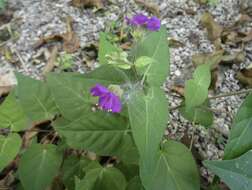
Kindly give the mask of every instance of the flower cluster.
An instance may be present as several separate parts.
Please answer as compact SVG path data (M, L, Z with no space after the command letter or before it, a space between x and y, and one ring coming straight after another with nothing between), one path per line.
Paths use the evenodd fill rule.
M150 18L142 14L138 14L134 16L131 19L127 17L126 18L127 22L129 25L138 26L143 26L147 28L148 30L152 31L156 31L160 29L161 25L161 24L160 20L156 17L155 16L151 17Z
M100 84L96 84L95 86L91 88L90 92L92 95L93 96L98 96L99 98L98 106L102 109L111 112L116 113L121 112L122 107L120 99L117 95L112 92L111 92L105 87Z

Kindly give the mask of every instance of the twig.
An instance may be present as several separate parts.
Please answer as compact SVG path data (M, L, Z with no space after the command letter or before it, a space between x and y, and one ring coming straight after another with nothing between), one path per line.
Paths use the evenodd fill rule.
M15 49L14 51L19 59L26 73L27 72L28 74L28 68L27 68L25 63L23 59L18 51L18 50Z
M210 99L218 99L219 98L232 96L244 94L252 92L252 89L249 89L245 90L233 92L226 93L214 96L207 97Z

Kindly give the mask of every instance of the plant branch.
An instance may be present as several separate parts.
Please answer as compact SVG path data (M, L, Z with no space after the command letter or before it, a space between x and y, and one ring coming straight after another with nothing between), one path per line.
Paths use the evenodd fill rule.
M214 96L207 97L210 99L216 99L226 97L234 96L248 93L252 92L252 89L246 89L248 90L243 90L234 92L230 92Z

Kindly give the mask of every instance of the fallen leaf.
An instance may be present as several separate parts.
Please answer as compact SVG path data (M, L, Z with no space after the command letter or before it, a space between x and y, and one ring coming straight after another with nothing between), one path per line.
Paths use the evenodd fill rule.
M183 47L186 45L184 44L178 40L174 39L175 38L170 38L169 40L168 38L169 44L169 46L172 48L176 48Z
M220 50L216 51L212 53L204 53L196 54L192 56L192 61L195 67L196 66L203 64L210 64L211 66L212 71L213 69L217 68L218 65L221 61L222 60L224 51L223 50Z
M0 75L0 96L4 95L9 93L13 87L17 84L17 81L15 76L13 72L11 72L6 74Z
M48 62L44 68L43 73L42 73L44 76L48 73L52 71L55 66L55 63L57 58L58 50L57 46L54 46L51 53L49 58L48 61Z
M171 91L172 91L182 96L184 96L184 90L185 92L184 86L180 85L173 85L175 86L171 86Z
M154 3L148 2L144 0L135 0L135 3L140 5L141 6L142 6L152 13L158 17L160 17L160 11L158 5Z
M245 61L245 53L243 51L239 51L241 52L238 52L231 54L226 55L224 54L220 63L221 64L237 64L241 63Z
M90 7L98 7L96 8L101 9L105 6L104 5L102 0L72 0L71 3L74 6L80 8L85 7L83 8Z
M71 17L67 17L67 32L62 34L56 34L41 38L35 45L34 48L36 49L44 45L45 44L53 42L63 41L63 49L68 53L72 53L78 50L80 46L80 44L79 40L77 36L74 32L72 27L72 23L73 21Z
M209 40L213 42L220 38L223 31L222 25L221 27L216 21L215 21L213 17L210 13L207 12L203 14L201 18L201 22L206 29L207 29L208 35Z
M241 83L250 87L252 87L252 68L246 68L244 69L243 69L239 72L237 73L236 77Z

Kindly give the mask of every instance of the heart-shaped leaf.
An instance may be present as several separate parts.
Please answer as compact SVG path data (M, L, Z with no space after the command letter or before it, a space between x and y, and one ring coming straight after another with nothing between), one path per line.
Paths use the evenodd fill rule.
M39 144L33 144L32 146L28 148L21 158L19 167L18 171L21 182L25 190L44 190L49 187L49 186L52 182L54 177L57 175L59 167L60 167L62 159L61 154L57 151L57 147L55 145L47 144L43 145Z
M6 137L1 135L0 136L0 171L10 163L15 157L18 153L20 149L22 142L22 141L19 135L13 133Z
M229 186L231 190L251 190L252 188L252 161L251 163L252 157L252 152L251 150L246 153L238 158L232 160L214 161L206 161L205 160L204 165L217 175Z
M230 134L228 142L225 148L225 153L224 158L227 159L232 159L237 157L241 155L251 149L252 149L252 137L251 139L252 131L252 94L250 94L245 100L241 106L234 120L234 121Z

